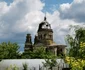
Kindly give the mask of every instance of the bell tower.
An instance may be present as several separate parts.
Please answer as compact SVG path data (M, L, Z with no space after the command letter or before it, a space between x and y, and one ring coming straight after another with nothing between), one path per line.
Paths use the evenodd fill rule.
M32 46L31 35L29 34L27 34L25 44L24 50L26 51L30 49L32 50Z
M49 44L53 43L53 29L52 31L51 26L47 21L47 19L45 15L44 19L39 25L37 33L37 36L35 36L35 43L33 44L40 43L41 43L45 45L51 45ZM37 42L36 43L36 41L37 41Z

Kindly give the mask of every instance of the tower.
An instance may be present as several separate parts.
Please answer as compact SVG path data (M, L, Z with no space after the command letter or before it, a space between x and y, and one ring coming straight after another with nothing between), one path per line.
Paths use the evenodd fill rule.
M32 46L31 35L29 34L27 34L25 44L24 50L26 51L30 49L32 50Z
M38 29L37 34L35 37L34 44L36 45L37 44L41 44L46 46L51 44L52 42L53 44L53 30L51 29L51 25L47 22L46 17L44 17L44 21L42 21L39 25Z

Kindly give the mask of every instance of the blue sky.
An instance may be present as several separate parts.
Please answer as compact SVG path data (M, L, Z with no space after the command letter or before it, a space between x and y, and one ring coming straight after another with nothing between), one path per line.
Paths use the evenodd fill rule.
M8 5L14 1L12 0L0 0L0 1L4 1L8 3Z
M85 11L84 13L85 9L85 0L41 0L43 1L39 0L0 0L0 43L2 42L6 42L10 41L12 42L16 42L21 46L20 51L23 51L24 45L26 38L26 34L29 33L30 33L32 37L32 42L33 40L33 39L36 33L37 33L37 28L38 30L39 23L43 21L43 18L45 15L46 12L47 20L51 25L54 32L54 42L58 44L66 44L65 41L65 36L70 32L69 30L69 26L72 25L80 25L85 24Z
M45 3L45 8L44 6L43 12L51 12L52 13L53 12L52 9L53 8L59 9L59 5L65 3L70 3L74 0L40 0Z
M45 5L42 11L44 12L48 12L53 13L52 7L53 8L59 9L59 5L65 3L70 3L74 0L41 0L44 4L45 2ZM3 1L7 2L7 3L9 6L11 2L12 4L13 0L0 0Z

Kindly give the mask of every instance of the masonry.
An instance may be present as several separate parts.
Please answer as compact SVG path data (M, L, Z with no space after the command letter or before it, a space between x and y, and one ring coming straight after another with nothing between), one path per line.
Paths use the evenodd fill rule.
M41 23L40 23L38 28L37 33L35 36L34 40L34 44L32 44L31 38L31 34L27 34L25 44L24 51L31 50L33 51L33 48L37 48L43 46L46 50L50 50L52 52L56 55L62 54L62 55L65 53L65 49L66 45L62 45L56 44L53 40L53 29L52 31L51 26L47 21L45 16L44 19Z

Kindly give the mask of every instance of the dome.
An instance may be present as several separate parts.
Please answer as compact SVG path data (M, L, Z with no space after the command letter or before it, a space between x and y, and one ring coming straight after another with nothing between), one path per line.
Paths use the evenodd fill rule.
M46 21L46 17L44 17L44 21L43 21L39 24L39 28L38 31L42 29L50 30L51 29L51 25Z

